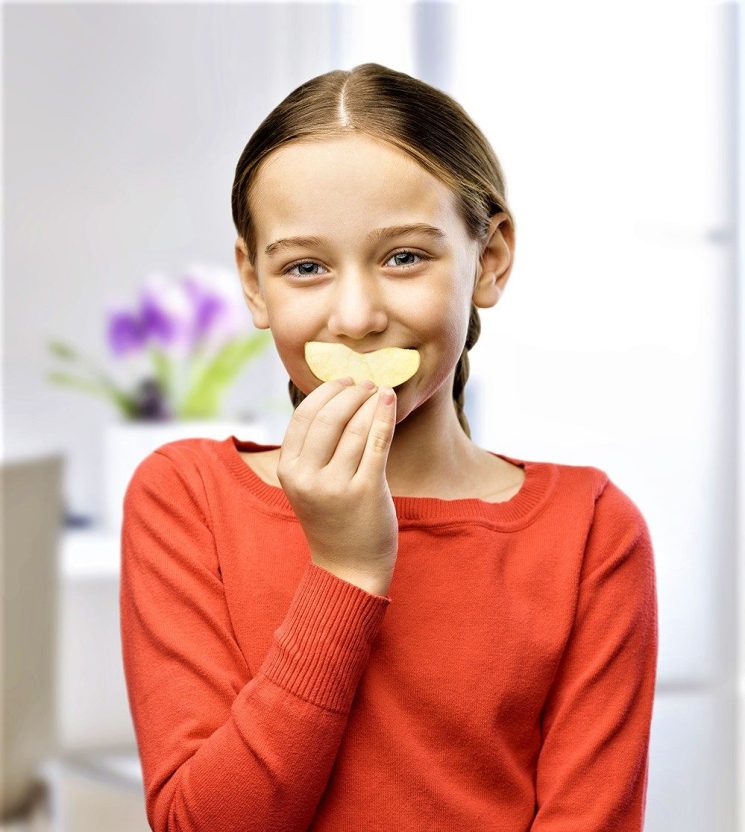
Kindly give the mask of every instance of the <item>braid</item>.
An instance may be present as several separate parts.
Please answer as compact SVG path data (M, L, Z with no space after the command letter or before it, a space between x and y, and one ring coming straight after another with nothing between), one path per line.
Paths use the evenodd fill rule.
M297 408L300 403L305 399L306 395L294 383L291 378L288 381L288 389L293 408L293 410Z
M468 353L477 341L480 335L481 329L480 317L476 306L472 303L467 334L464 348L455 370L453 385L453 397L459 422L466 435L471 438L470 427L464 411L465 388L470 372L470 365Z
M477 307L472 304L470 313L468 329L464 348L455 370L453 386L453 397L459 422L466 435L471 438L470 428L464 410L464 389L469 376L470 368L468 352L478 340L481 330L481 323ZM288 383L288 390L294 410L307 396L289 378Z

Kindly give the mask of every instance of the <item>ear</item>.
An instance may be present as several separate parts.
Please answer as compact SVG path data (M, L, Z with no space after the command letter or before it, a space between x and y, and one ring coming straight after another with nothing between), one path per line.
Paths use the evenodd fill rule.
M235 245L235 253L236 263L245 299L252 315L254 326L259 329L269 329L269 319L256 268L250 263L246 244L243 238L239 236Z
M492 307L497 303L503 292L510 275L514 261L515 239L514 230L508 214L501 212L494 215L490 222L490 231L486 242L481 249L473 293L473 303L480 308Z

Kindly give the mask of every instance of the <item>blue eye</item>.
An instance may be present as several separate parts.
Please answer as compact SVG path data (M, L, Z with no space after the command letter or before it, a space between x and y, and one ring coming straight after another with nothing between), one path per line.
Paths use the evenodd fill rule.
M293 263L285 269L283 273L295 278L301 278L305 276L310 277L317 276L317 273L311 272L304 272L292 274L292 270L306 265L317 266L321 264L308 260ZM393 253L388 260L403 254L410 255L414 257L418 257L421 261L427 261L432 259L432 257L404 249ZM404 270L416 267L420 262L412 263L398 264L399 270Z
M390 259L391 259L400 255L409 255L420 258L421 261L432 259L408 250L402 250L392 254ZM418 263L414 263L402 264L397 264L403 268L410 268L414 266L418 265Z

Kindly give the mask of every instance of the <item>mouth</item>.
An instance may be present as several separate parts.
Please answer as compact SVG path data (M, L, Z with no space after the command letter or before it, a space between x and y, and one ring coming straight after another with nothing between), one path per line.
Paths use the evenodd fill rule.
M402 349L416 349L412 346L404 347L398 347L394 344L393 347L383 347L367 350L359 350L361 351L354 350L361 354L365 354L379 351L383 349L391 348Z

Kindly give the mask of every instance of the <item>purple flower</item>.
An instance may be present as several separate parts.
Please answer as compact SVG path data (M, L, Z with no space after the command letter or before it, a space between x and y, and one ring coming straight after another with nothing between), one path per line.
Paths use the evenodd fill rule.
M221 319L227 310L227 303L216 294L210 292L206 286L199 283L193 276L186 276L183 280L183 286L192 303L193 313L191 336L192 342L195 343L207 336L213 327L219 327Z
M182 286L174 280L159 273L151 273L146 279L140 294L139 317L142 325L145 342L144 346L157 346L172 354L182 357L192 348L191 336L193 307Z
M125 355L133 351L141 350L145 340L145 334L140 318L126 310L116 309L109 312L108 333L108 340L111 351L117 357Z
M194 343L201 342L207 353L213 352L232 339L246 334L249 329L249 322L238 275L229 271L212 267L205 267L197 264L190 267L182 281L182 285L193 306L192 338Z
M170 278L158 272L151 273L145 280L140 296L139 310L135 314L117 307L109 312L108 338L111 351L117 356L144 351L148 346L156 345L174 357L183 358L191 354L200 345L208 355L231 339L248 331L246 313L238 276L226 271L193 265L181 279Z
M109 397L127 419L152 420L213 417L218 411L222 392L233 380L240 368L268 339L251 333L239 277L231 271L193 265L177 280L158 273L151 273L144 282L137 307L133 312L120 302L109 303L107 311L107 339L111 354L121 359L112 369L113 375L124 369L130 377L134 368L141 379L132 393L128 377L112 381L112 375L98 373L102 380L91 387L91 380L65 373L51 374L50 379L59 383L81 387ZM55 356L69 361L82 360L75 350L60 341L48 343ZM216 353L227 344L238 348L230 354L231 361L216 361ZM162 363L149 350L155 345L171 360Z

